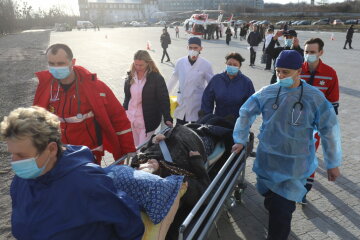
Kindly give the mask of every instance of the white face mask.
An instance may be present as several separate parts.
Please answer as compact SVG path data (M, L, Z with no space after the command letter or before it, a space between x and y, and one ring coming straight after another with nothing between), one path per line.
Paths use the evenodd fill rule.
M316 54L305 54L304 57L305 61L309 63L313 63L317 61L318 58Z
M191 50L190 49L188 55L191 57L189 58L196 57L199 55L199 51Z

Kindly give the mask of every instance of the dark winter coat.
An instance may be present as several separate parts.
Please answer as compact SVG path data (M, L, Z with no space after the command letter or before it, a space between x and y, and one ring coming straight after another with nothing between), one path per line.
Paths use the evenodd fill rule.
M161 121L161 117L164 116L164 122L169 121L173 122L170 113L170 105L169 94L164 79L160 74L155 72L147 73L146 79L147 79L142 92L142 104L144 120L146 132L150 132L155 130L159 125ZM131 79L130 74L125 82L124 88L125 96L123 106L127 111L131 95L130 88L131 86L130 81Z
M346 36L346 40L347 38L348 40L353 38L354 29L351 27L347 30Z
M227 28L226 33L225 31L226 37L226 41L230 42L231 40L232 33L230 28Z
M210 183L210 179L205 168L205 162L207 158L202 140L194 131L187 127L182 125L177 125L169 131L165 133L165 141L169 150L173 163L168 163L168 165L174 166L192 173L194 177L186 176L184 181L188 181L188 187L186 193L181 200L183 203L192 208L200 198ZM159 144L154 144L150 140L147 145L148 146L143 147L138 154L133 160L133 166L136 167L137 161L144 158L147 159L153 158L163 162L163 156ZM160 168L159 176L166 177L173 174L166 169ZM198 151L201 156L189 156L189 151Z
M248 35L247 42L248 42L250 46L258 46L259 44L262 40L260 33L257 31L253 31Z
M164 33L163 33L160 38L161 46L161 47L165 49L168 48L168 45L171 44L171 40L170 36L168 32Z

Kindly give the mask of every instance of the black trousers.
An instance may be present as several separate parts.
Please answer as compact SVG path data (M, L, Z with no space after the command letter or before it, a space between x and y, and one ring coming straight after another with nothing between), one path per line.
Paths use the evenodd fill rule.
M170 61L170 58L167 52L167 48L163 48L163 54L161 60L162 63L165 56L166 55L168 61Z
M256 51L252 48L254 47L250 47L250 64L253 65L255 64L256 55Z
M352 48L351 43L352 45L352 39L346 39L345 43L344 48L346 48L346 45L349 44L349 48Z
M291 225L292 215L296 208L295 202L287 199L271 191L270 191L265 194L264 206L269 212L269 216L268 235L267 240L287 240L291 229Z
M272 57L268 54L267 53L266 62L266 67L264 68L268 69L271 69Z

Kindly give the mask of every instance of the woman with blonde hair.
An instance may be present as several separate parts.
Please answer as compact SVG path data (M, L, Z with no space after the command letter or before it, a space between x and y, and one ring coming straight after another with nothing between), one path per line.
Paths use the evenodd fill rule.
M148 52L144 50L138 50L134 56L134 61L132 64L124 85L125 99L123 105L126 110L127 115L131 123L135 145L138 146L150 139L156 129L160 124L162 115L166 125L172 127L172 119L170 115L170 104L169 95L165 81Z

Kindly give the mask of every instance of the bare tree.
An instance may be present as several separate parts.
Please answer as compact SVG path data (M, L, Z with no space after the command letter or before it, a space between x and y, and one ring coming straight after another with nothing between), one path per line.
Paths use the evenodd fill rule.
M15 6L12 0L0 0L0 34L6 34L12 32L16 27L16 26Z

